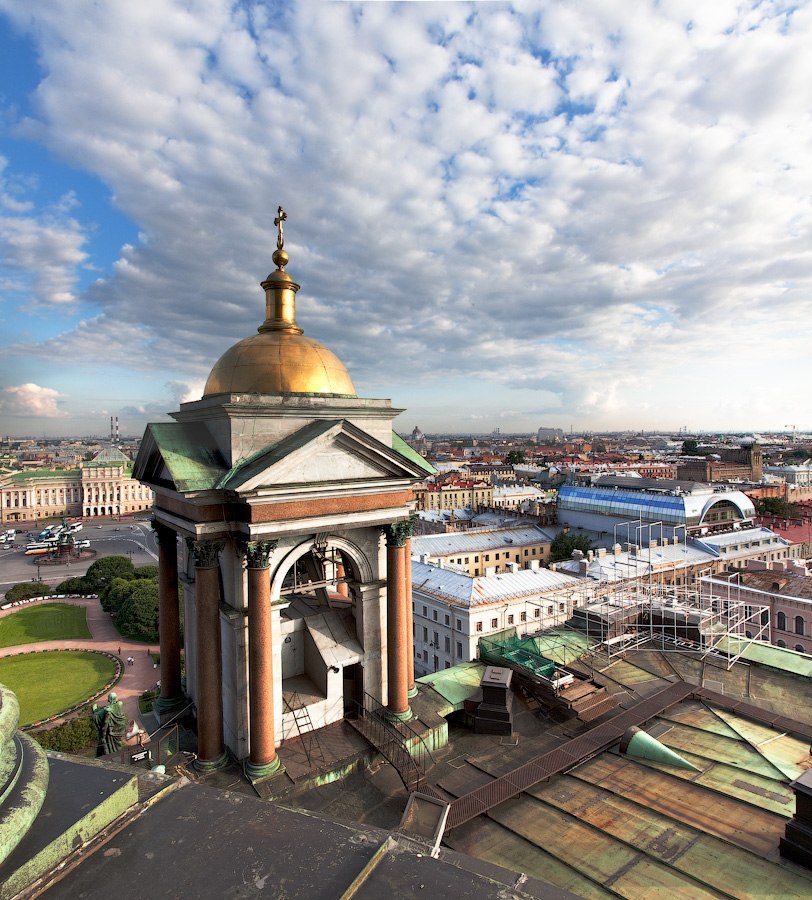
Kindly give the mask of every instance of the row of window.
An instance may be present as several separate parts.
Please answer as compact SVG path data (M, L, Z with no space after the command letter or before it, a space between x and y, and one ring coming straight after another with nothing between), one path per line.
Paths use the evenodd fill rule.
M794 633L802 636L806 634L804 617L799 615L794 618ZM782 631L788 631L788 625L786 613L778 612L776 618L776 629Z
M801 644L797 644L793 647L795 651L805 653L806 651L805 647ZM786 642L782 640L777 640L776 645L781 648L787 648Z

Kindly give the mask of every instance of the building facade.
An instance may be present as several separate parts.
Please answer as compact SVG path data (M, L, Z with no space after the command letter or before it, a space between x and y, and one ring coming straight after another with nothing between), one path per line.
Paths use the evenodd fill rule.
M491 484L484 481L474 481L462 480L436 484L432 483L419 485L415 488L417 508L421 510L449 510L465 508L476 509L492 506L494 488Z
M473 576L428 564L412 559L412 594L414 665L417 678L477 658L479 639L513 628L520 637L563 624L570 616L573 608L586 602L591 595L589 586L570 576L545 570L522 570L500 575Z
M77 468L12 472L0 478L0 523L34 522L53 517L89 517L126 515L151 509L154 497L152 490L132 477L132 462L119 451L100 452L93 461L80 464Z
M549 560L550 545L555 536L554 532L535 526L520 526L505 528L469 529L463 532L415 536L412 540L412 557L437 566L451 566L474 577L501 573L521 569L539 568Z

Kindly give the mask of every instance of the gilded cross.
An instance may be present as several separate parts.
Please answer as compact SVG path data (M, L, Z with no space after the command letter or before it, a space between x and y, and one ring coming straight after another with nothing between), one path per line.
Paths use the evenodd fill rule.
M276 225L278 229L277 243L277 247L280 251L284 247L283 226L283 222L287 219L287 215L283 208L279 205L277 217L274 220L274 225Z

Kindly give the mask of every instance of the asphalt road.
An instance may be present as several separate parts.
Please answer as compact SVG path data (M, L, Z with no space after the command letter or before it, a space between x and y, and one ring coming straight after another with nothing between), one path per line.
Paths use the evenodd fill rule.
M55 585L68 578L84 574L92 563L100 557L116 555L130 556L135 566L156 565L158 558L157 541L149 523L149 517L143 516L119 519L84 519L84 528L74 536L79 540L91 540L90 549L96 550L96 556L83 560L76 560L55 565L43 564L43 556L26 556L24 552L25 546L35 539L44 526L23 525L24 533L16 536L16 544L20 549L0 548L0 594L4 592L17 583L34 580L39 580L47 584Z

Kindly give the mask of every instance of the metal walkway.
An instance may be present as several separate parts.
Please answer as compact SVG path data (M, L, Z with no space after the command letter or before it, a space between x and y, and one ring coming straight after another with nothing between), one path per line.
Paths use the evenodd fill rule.
M606 722L479 788L459 798L451 803L445 831L453 829L484 813L536 784L572 767L617 742L631 725L639 725L698 691L697 686L678 681L636 704L633 708L619 713Z

